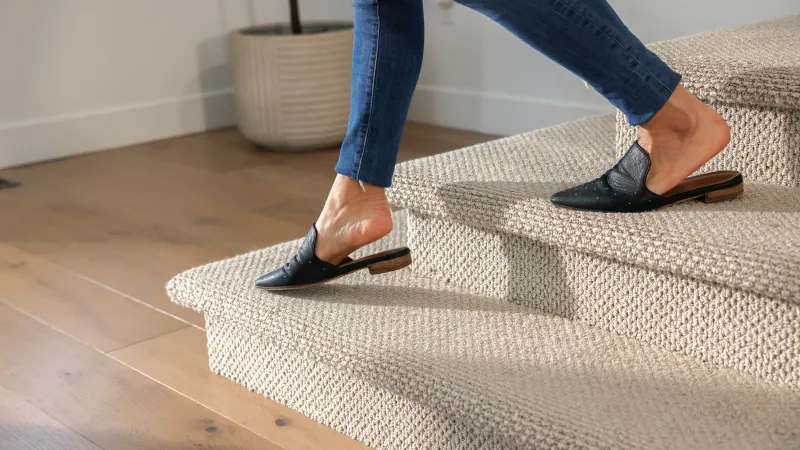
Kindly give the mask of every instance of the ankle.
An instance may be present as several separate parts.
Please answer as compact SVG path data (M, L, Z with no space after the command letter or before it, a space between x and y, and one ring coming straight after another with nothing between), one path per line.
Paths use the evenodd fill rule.
M689 140L699 130L700 115L707 106L679 85L673 94L661 110L647 123L641 126L639 144L649 153L660 141L671 142Z
M340 222L345 221L355 211L365 214L378 216L391 215L384 188L366 184L345 176L338 175L334 182L318 221L318 228L335 230Z
M337 175L332 186L328 196L328 202L335 203L346 203L353 200L376 197L379 198L385 198L385 189L380 187L375 186L341 175Z
M647 124L641 127L652 135L668 134L683 135L691 134L698 129L699 116L698 109L689 107L686 105L667 105Z
M316 223L318 237L316 253L319 258L330 263L337 264L352 252L387 235L392 231L393 223L384 188L368 185L360 186L358 181L339 175L334 183L325 205Z

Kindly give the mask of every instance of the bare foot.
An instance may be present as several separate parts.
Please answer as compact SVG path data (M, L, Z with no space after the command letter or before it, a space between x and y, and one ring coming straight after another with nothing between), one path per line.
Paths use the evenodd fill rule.
M365 184L363 190L358 181L341 175L337 175L322 212L316 224L318 234L316 252L317 257L332 264L338 264L352 252L389 234L393 226L391 213L385 194L385 189Z
M647 186L653 193L662 194L673 188L725 148L730 143L730 129L724 119L712 108L703 103L679 85L665 106L646 124L640 128L639 144L650 156L652 163L646 182Z

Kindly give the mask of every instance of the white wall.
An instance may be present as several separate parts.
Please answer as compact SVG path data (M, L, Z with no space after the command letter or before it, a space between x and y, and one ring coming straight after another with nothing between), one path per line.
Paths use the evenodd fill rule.
M256 23L285 21L288 14L286 0L1 0L0 13L0 168L147 141L233 124L235 118L227 59L227 33L232 29ZM435 0L425 0L427 19L427 46L421 82L412 107L411 119L456 127L505 134L538 128L609 109L602 98L585 89L581 81L527 47L496 24L461 6L442 11ZM611 0L627 24L647 42L799 12L799 0L764 0L749 2L722 0L676 0L657 2L634 0ZM351 10L347 0L300 0L307 20L351 20Z
M0 168L163 138L233 124L234 118L230 75L226 65L228 30L255 23L288 21L288 1L280 0L1 0L0 9ZM351 19L350 6L344 2L325 0L302 0L306 19Z
M510 134L538 128L585 116L613 110L602 97L584 87L582 81L531 49L505 30L484 17L460 5L447 9L439 8L437 0L424 0L426 7L426 51L422 74L410 116L414 120L501 134ZM727 0L671 0L667 1L609 0L612 5L629 27L645 43L788 15L800 13L800 0L761 0L757 1Z

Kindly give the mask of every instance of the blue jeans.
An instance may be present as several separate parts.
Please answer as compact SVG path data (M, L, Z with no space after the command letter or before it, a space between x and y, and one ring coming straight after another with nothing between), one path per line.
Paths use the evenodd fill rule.
M525 42L583 79L625 114L632 125L644 125L662 108L680 82L681 77L650 51L627 28L605 0L455 0L495 20ZM336 168L336 173L379 187L390 187L400 141L411 100L419 75L423 55L424 25L422 0L353 0L355 32L350 120Z

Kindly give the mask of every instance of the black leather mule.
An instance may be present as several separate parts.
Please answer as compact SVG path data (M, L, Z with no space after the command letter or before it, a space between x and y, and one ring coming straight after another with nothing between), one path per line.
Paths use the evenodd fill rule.
M613 168L596 180L554 194L550 200L557 205L577 209L611 212L640 212L665 207L689 200L698 199L708 203L729 200L737 197L743 193L743 176L737 171L720 171L693 176L686 179L669 191L661 195L650 192L645 183L652 164L649 156L636 142L628 151Z
M315 253L317 234L316 228L313 224L303 243L295 256L284 266L260 277L255 283L258 288L273 291L296 290L316 286L365 268L373 275L399 270L411 264L410 250L405 247L378 253L355 260L348 257L338 265L331 264L318 258Z

